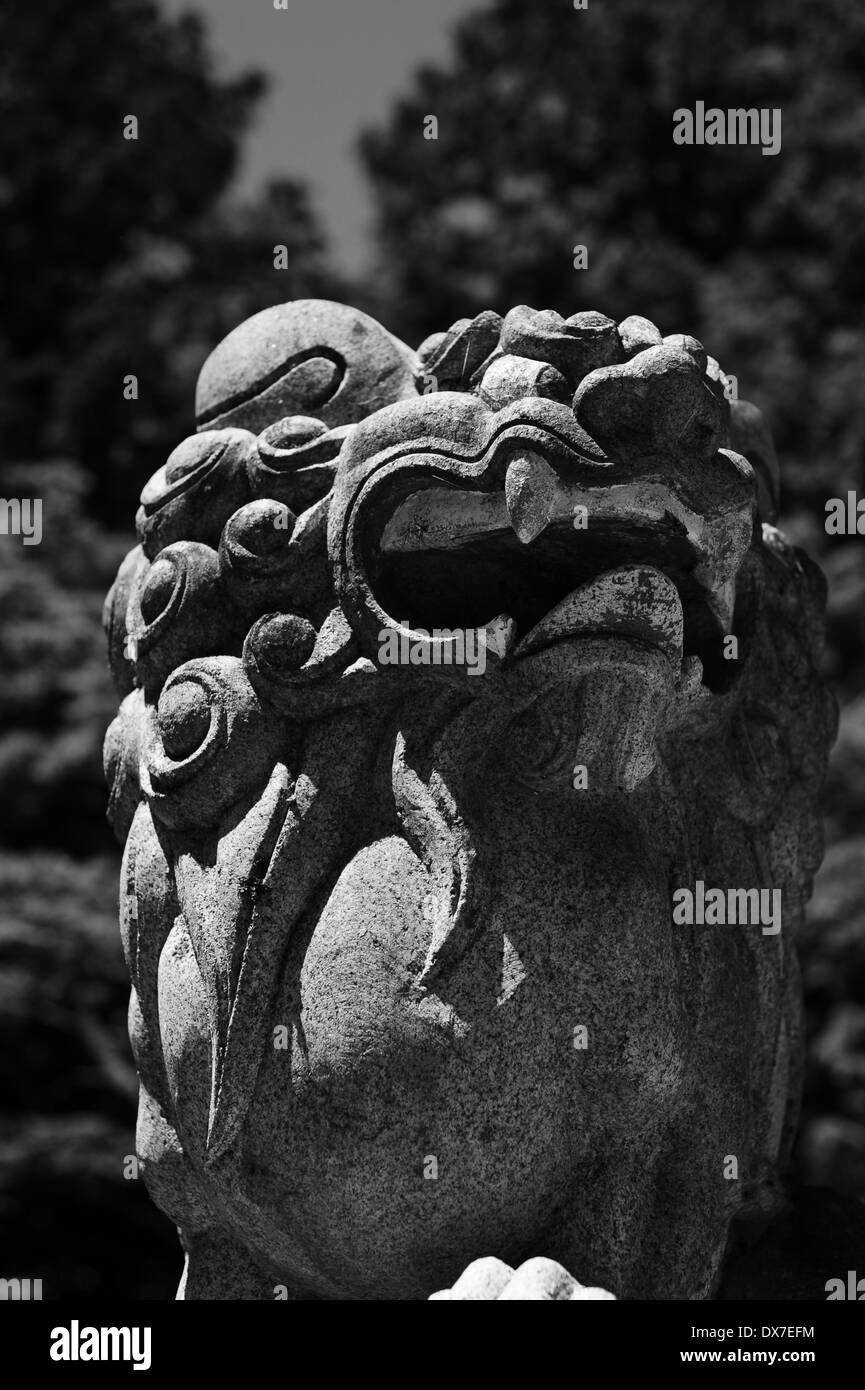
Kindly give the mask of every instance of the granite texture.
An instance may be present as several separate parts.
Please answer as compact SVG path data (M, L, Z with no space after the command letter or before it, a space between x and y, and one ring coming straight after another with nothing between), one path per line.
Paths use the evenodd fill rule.
M110 657L122 705L105 743L111 817L125 846L119 914L132 987L129 1028L142 1085L137 1146L151 1195L179 1227L188 1262L178 1297L265 1299L705 1299L722 1296L726 1255L736 1250L736 1296L749 1297L745 1243L790 1216L783 1175L797 1123L803 1037L795 938L823 847L816 806L837 715L817 672L825 595L821 573L775 529L779 475L769 432L756 407L726 398L724 373L693 337L663 334L645 318L516 309L462 320L412 352L364 314L329 302L300 301L263 311L231 333L203 365L196 401L198 427L143 489L138 540L105 604ZM701 881L709 888L781 891L782 924L675 925L672 894ZM822 1254L803 1278L815 1298L836 1271ZM482 670L459 658L461 633L485 653ZM382 661L388 641L408 658Z

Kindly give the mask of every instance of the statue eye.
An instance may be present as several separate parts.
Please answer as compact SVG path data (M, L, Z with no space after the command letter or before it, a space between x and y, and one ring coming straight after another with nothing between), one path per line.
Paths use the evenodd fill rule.
M260 437L272 451L290 451L302 446L327 433L327 427L320 419L299 415L289 415L265 429Z

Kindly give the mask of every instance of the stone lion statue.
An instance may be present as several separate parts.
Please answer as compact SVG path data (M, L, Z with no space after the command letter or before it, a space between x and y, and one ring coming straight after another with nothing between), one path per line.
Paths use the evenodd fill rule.
M817 671L825 593L820 571L775 528L779 473L767 426L693 337L661 334L647 319L515 309L461 320L412 351L361 311L309 299L266 309L235 329L207 359L197 384L196 427L143 489L133 549L105 602L110 661L123 704L105 742L111 818L124 847L119 916L131 980L130 1035L141 1080L137 1148L150 1194L179 1228L187 1262L178 1297L262 1299L705 1299L754 1295L746 1253L791 1214L785 1171L797 1122L803 1042L795 937L823 847L816 805L837 713ZM797 1296L818 1297L834 1270L812 1259Z

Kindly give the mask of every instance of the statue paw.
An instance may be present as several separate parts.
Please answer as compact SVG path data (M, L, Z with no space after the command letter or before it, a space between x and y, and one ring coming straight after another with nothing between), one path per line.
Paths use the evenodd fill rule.
M615 1300L615 1295L601 1288L584 1286L571 1276L564 1267L555 1261L544 1257L535 1257L523 1263L516 1270L495 1257L483 1257L471 1263L451 1288L433 1293L428 1301L437 1300L475 1301L484 1300L576 1301L587 1300Z

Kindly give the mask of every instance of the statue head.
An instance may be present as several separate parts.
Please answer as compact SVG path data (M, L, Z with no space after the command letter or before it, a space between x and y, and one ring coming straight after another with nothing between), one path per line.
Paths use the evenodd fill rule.
M462 320L411 351L365 314L327 301L299 301L257 313L216 347L198 378L195 431L143 489L136 547L124 562L105 608L112 668L123 702L105 744L113 821L124 843L120 918L133 988L129 1027L142 1083L138 1147L152 1195L179 1226L189 1255L188 1290L231 1286L224 1250L248 1297L427 1298L481 1254L514 1263L541 1253L621 1297L696 1299L713 1295L733 1223L763 1219L776 1201L797 1118L802 1042L795 937L823 846L815 807L836 715L817 673L825 592L820 571L775 528L779 472L765 423L693 337L663 336L647 319L515 309Z

